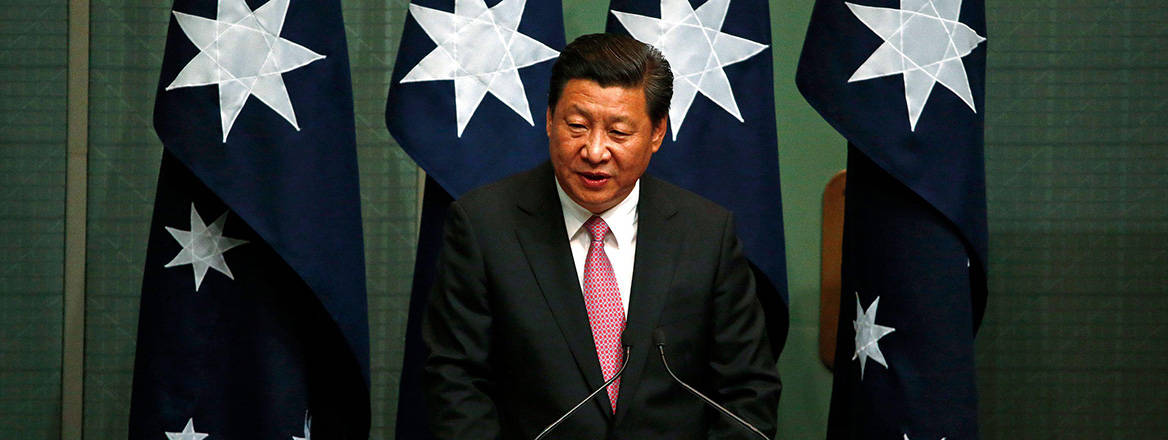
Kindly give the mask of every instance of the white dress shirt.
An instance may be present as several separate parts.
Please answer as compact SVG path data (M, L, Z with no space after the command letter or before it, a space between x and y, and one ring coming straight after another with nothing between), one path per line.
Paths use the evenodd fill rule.
M605 237L604 250L613 268L621 297L622 306L627 317L637 237L639 186L639 179L629 195L618 204L599 215L609 227L610 231ZM555 185L562 209L566 229L579 281L583 291L583 281L584 267L591 241L591 237L583 225L593 214L572 200L555 180Z

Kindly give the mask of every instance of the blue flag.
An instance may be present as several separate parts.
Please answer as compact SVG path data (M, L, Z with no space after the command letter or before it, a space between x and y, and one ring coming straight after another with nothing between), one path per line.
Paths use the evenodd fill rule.
M164 146L143 281L130 422L130 439L184 438L310 438L367 439L370 416L368 334L361 219L348 58L339 1L271 0L264 2L175 0L157 96L154 124Z
M551 68L559 50L565 45L561 3L547 1L501 0L489 5L483 0L413 0L410 5L387 99L386 122L390 133L427 174L399 392L396 439L408 440L432 438L427 427L420 380L422 363L426 354L421 338L421 318L434 277L446 208L452 200L468 190L535 166L548 159L548 144L544 124Z
M974 439L978 437L973 340L986 303L986 253L987 245L983 138L985 47L985 18L983 2L966 0L858 0L854 2L816 1L797 73L797 85L810 104L849 141L842 274L843 287L828 439Z
M532 168L547 159L547 139L543 124L552 63L565 43L560 2L504 0L489 8L484 0L415 0L410 4L387 101L386 120L390 132L402 147L435 181L456 198L469 189Z
M666 139L651 161L648 172L701 195L734 212L738 235L759 280L759 297L766 311L769 332L777 354L781 349L787 333L787 286L774 101L769 12L766 0L709 0L701 3L684 0L612 0L607 30L613 33L624 33L658 48L670 63L675 78Z

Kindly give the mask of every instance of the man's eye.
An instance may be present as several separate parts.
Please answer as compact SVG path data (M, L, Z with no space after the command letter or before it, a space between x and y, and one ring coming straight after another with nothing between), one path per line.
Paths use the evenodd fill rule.
M570 128L580 130L578 129L583 129L586 127L582 124L578 123L569 123L567 124Z
M628 136L628 133L623 132L618 130L611 130L609 131L610 135L621 137Z

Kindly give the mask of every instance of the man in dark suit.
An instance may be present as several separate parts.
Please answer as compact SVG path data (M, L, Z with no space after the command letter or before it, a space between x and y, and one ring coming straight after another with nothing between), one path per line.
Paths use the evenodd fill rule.
M565 47L553 69L546 124L551 162L470 192L450 206L435 286L423 326L423 337L430 350L424 377L431 428L439 439L529 439L616 373L628 353L624 375L555 430L551 439L665 439L752 438L752 434L685 392L664 370L651 336L656 329L664 332L670 365L680 377L773 437L780 385L751 270L743 255L730 213L707 200L643 173L664 139L673 81L668 64L658 50L625 36L600 34L583 36Z

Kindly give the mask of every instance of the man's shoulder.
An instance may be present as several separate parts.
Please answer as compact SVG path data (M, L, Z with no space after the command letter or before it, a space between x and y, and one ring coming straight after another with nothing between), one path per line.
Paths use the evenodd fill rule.
M472 189L457 199L456 203L464 209L476 211L495 211L500 209L512 207L516 204L526 201L538 201L541 197L546 198L549 194L554 197L554 188L552 184L553 175L549 161L536 167Z

